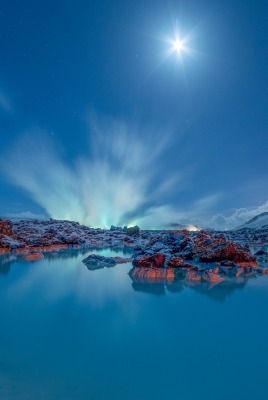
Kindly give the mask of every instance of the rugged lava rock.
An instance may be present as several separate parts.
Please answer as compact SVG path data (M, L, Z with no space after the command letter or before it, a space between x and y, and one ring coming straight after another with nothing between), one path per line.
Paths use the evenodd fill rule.
M149 256L142 258L133 261L133 265L138 267L151 268L157 268L164 267L165 257L165 255L163 254L154 254L156 255Z
M208 282L213 285L218 284L227 279L242 277L246 277L259 273L265 274L266 269L258 268L257 260L250 251L249 246L230 241L223 233L215 233L204 231L197 232L180 231L174 232L158 232L154 234L148 235L148 241L143 246L139 245L134 247L133 262L134 268L129 272L132 279L136 284L139 278L141 282L147 279L151 282L154 278L157 283L161 279L165 280L167 271L176 279L198 282ZM264 257L264 252L258 252L259 257Z
M12 228L12 223L10 221L4 220L5 221L0 221L0 235L3 235L12 236L13 233Z
M244 267L250 266L253 267L257 267L256 258L252 256L251 252L248 248L244 247L237 243L228 242L213 248L208 251L203 255L200 256L200 262L211 262L230 261L239 266Z
M133 247L132 259L126 258L97 256L93 254L83 260L88 269L92 270L105 267L112 267L119 263L132 261L133 267L129 274L136 286L141 282L158 283L175 281L208 283L213 285L233 279L240 280L257 274L268 275L268 254L266 249L268 244L268 228L254 231L248 229L226 232L209 232L204 230L197 232L190 232L186 230L176 231L140 231L138 227L133 227L133 231L114 227L110 230L96 229L83 226L76 222L51 220L46 221L26 220L15 222L0 220L0 253L12 253L12 257L24 257L25 260L34 261L42 258L45 253L63 250L70 246L96 249L101 248L116 248ZM249 246L256 247L254 257Z
M10 221L0 221L0 253L5 253L16 250L29 253L34 249L38 247L49 248L54 251L53 246L85 246L94 248L113 247L130 247L135 245L135 237L128 236L126 232L120 231L113 232L106 230L89 228L76 222L68 221L50 220L46 221L32 220L22 220L14 223Z
M113 267L118 264L126 263L131 262L131 259L127 258L117 257L107 257L94 254L91 254L83 260L82 260L89 270L102 269L100 268L109 267Z

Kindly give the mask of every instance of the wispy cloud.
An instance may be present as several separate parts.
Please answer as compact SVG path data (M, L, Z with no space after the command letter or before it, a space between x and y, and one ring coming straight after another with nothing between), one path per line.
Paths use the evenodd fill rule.
M152 214L152 204L157 209L161 204L160 194L169 188L176 180L175 176L159 178L162 154L167 150L169 143L167 133L155 128L134 128L121 121L107 119L93 122L93 131L90 142L90 155L73 161L72 165L63 161L52 142L42 132L26 135L17 142L12 151L5 159L2 165L6 174L13 183L23 188L52 218L75 220L88 225L108 227L112 224L127 224L140 223L139 212L142 208L142 219ZM165 219L164 212L170 213L167 208L160 208L162 219Z
M264 212L268 212L268 200L260 205L255 207L243 208L239 208L235 210L231 215L227 216L221 214L217 214L212 217L208 224L216 229L230 229L235 228L243 224L254 217Z
M193 204L194 209L198 211L199 213L202 212L210 210L212 206L214 206L218 201L220 197L220 195L219 193L215 193L208 196L206 196L196 200Z
M15 144L12 152L3 154L1 166L9 180L14 184L24 189L32 199L44 209L51 218L74 220L90 226L107 227L111 225L131 225L136 224L145 229L167 228L177 223L184 225L193 224L203 227L211 227L222 230L236 227L262 212L268 211L268 201L257 207L235 209L230 215L220 214L211 215L221 197L221 193L214 193L195 200L183 208L174 206L174 192L185 186L185 177L183 172L175 170L163 174L163 162L166 163L168 151L171 144L170 137L167 131L151 127L133 127L121 121L102 118L98 120L95 118L92 124L88 155L66 162L60 153L59 148L48 134L36 131L23 136ZM20 217L31 218L27 212ZM168 202L169 196L173 201L173 205Z

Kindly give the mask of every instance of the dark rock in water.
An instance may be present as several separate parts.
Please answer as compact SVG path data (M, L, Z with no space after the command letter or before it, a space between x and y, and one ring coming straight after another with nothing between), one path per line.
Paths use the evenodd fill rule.
M127 235L132 236L138 236L140 233L140 228L136 225L137 226L130 227L129 226L126 230Z
M150 268L159 268L164 267L165 257L165 255L163 254L154 254L154 255L143 257L142 258L133 260L133 265L137 267Z
M83 260L82 260L89 270L102 269L100 268L109 267L113 267L118 264L131 262L131 259L127 258L117 257L107 257L94 254L91 254Z
M184 266L185 262L183 258L181 257L175 257L171 259L170 259L168 263L168 266L171 267L176 268L180 268Z
M132 259L130 258L125 257L121 257L115 256L116 257L111 257L115 260L116 264L120 264L132 262Z
M98 269L106 267L112 267L116 265L116 263L114 259L110 257L106 257L93 254L91 254L86 258L83 260L82 260L85 265L86 265L88 269L95 270L93 269Z
M170 259L168 262L168 267L174 268L177 269L182 269L187 270L189 269L194 270L198 270L198 267L186 262L183 258L179 257L177 257Z
M248 248L244 247L237 243L229 242L219 246L210 250L205 254L200 257L200 262L213 262L228 261L232 261L236 264L243 267L257 267L256 259L252 256Z
M96 229L90 228L71 221L46 220L42 221L33 220L9 221L0 220L0 254L13 253L15 257L25 256L29 260L40 258L44 252L61 250L75 245L93 249L102 248L133 248L133 258L105 257L92 254L83 261L88 269L92 270L106 267L112 267L119 263L133 261L133 276L137 279L136 286L139 284L138 280L152 284L157 283L167 285L171 280L183 282L183 284L193 286L200 283L208 286L220 282L223 278L226 283L236 280L245 280L252 275L259 274L268 274L268 229L255 230L231 231L223 233L206 231L190 232L185 230L179 231L140 231L138 226L127 228L112 226L110 230ZM259 249L254 256L250 253L250 247Z

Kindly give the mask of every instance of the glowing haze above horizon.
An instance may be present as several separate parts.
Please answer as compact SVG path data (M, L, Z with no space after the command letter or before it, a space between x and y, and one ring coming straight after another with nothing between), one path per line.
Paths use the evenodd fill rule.
M267 22L268 4L263 2L191 0L177 1L90 1L78 0L74 2L26 1L11 0L0 6L0 120L1 142L0 173L0 216L47 216L59 219L72 219L91 226L130 225L137 224L144 228L161 228L183 224L193 224L224 229L238 225L268 209L267 167L268 129L268 29Z

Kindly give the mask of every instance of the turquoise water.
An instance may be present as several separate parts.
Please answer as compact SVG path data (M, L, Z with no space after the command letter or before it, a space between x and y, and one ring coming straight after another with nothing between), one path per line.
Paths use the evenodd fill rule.
M184 287L180 284L167 287L160 285L133 285L128 273L130 264L90 272L80 261L92 251L82 254L77 251L66 251L33 263L11 260L2 255L0 262L0 314L1 318L0 337L0 400L7 400L75 400L117 400L170 399L175 400L220 399L267 399L268 387L267 373L268 369L268 277L266 276L231 285L223 285L212 288L205 286ZM112 251L104 250L98 254L113 255Z

